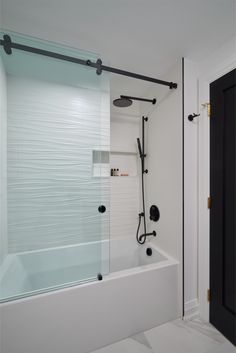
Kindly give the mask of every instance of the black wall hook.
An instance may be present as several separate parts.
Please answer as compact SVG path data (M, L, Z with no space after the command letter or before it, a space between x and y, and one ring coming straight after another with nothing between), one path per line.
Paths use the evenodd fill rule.
M201 114L197 114L193 113L193 114L188 115L188 119L189 121L193 121L195 117L201 116L199 115Z

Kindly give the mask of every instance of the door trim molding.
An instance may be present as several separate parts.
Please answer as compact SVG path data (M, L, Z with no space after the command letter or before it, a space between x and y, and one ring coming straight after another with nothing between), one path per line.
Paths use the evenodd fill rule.
M184 320L187 320L192 319L196 317L198 317L199 313L199 303L198 298L193 299L185 303L185 311Z

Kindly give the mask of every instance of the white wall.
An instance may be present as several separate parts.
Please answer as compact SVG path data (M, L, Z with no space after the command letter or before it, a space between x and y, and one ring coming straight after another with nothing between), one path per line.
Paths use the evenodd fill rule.
M180 61L164 78L165 80L177 82L179 88L171 90L166 87L156 85L146 92L146 96L150 98L157 98L157 105L151 107L143 104L143 112L150 119L145 124L147 133L146 137L147 165L148 173L145 177L146 181L147 201L147 223L148 231L156 230L157 236L154 240L158 246L175 258L180 262L179 275L179 298L180 308L182 305L182 239L183 234L182 219L182 210L183 206L182 191L182 66ZM160 220L156 223L149 220L149 209L152 204L157 205L160 211Z
M157 97L157 104L151 113L147 115L149 119L145 126L147 131L146 141L147 153L147 167L149 172L146 177L147 203L147 214L149 214L149 209L152 204L156 204L160 210L160 219L158 223L148 222L148 227L150 231L157 230L157 237L155 240L159 246L180 261L182 261L182 107L181 62L175 68L171 70L165 78L178 83L178 88L175 90L171 90L165 87L164 88L154 87L148 92L148 96L152 98Z
M0 131L2 131L2 124L3 118L1 110L2 110L2 106L4 106L4 104L2 101L2 95L3 83L2 74L3 76L2 67L2 62L0 57ZM2 333L2 316L0 313L0 352L4 351L3 350ZM2 243L2 219L0 219L0 249L3 249L4 247ZM2 25L2 0L0 0L0 29ZM0 146L0 157L2 160L2 139L1 137ZM3 250L0 250L0 266L3 258ZM2 197L1 195L0 202L0 215L2 212ZM1 175L0 181L2 184L2 177ZM2 165L2 161L0 161L1 162L0 165ZM0 167L1 168L1 172L2 172L2 168ZM5 104L6 106L6 101ZM1 193L2 195L2 190Z
M3 8L2 4L2 0L0 0L0 30L2 27L3 20L2 11L2 6Z
M129 176L111 177L111 181L110 224L110 235L111 239L123 237L131 237L136 242L135 238L138 222L138 214L140 211L140 163L137 152L137 137L139 137L140 117L139 106L134 103L134 107L128 108L112 108L111 117L111 145L110 168L119 168L119 172L129 174Z
M196 79L198 70L197 64L187 59L184 59L184 147L184 178L185 182L184 195L184 228L185 232L184 241L184 253L185 261L184 276L185 286L184 291L185 313L186 316L198 310L198 126L199 118L195 118L193 122L188 121L188 115L195 113L199 113L198 100L198 80Z
M1 182L0 189L0 266L7 252L7 94L6 79L6 75L2 61L0 56L0 178Z

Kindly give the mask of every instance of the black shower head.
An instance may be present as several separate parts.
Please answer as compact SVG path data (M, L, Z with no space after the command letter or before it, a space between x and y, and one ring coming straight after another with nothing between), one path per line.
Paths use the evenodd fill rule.
M131 99L124 97L122 99L122 95L121 98L120 98L113 100L113 105L115 105L117 107L126 107L131 106L133 102L132 101Z
M153 104L156 104L156 99L149 99L137 97L134 97L121 95L120 98L113 100L113 105L115 105L117 107L127 107L131 105L132 105L133 101L134 100L146 102L149 102Z

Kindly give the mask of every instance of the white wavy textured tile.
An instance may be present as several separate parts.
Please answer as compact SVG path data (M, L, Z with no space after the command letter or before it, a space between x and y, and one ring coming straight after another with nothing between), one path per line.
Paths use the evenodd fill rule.
M139 205L139 177L111 177L111 209L110 213L111 235L112 238L119 237L127 236L135 238L138 222L138 213L140 212Z
M109 150L109 103L109 99L104 99L108 92L58 85L45 82L8 77L8 171L8 232L9 252L25 251L97 240L101 239L101 216L98 212L98 206L102 203L109 204L109 182L107 178L94 178L92 174L92 153L99 145L101 149ZM109 212L102 219L108 223Z

